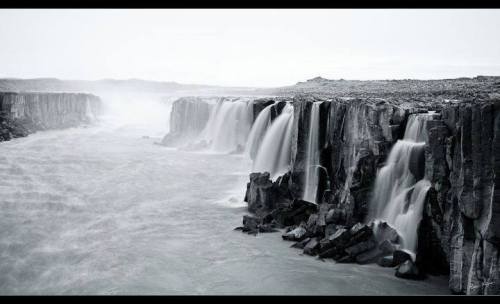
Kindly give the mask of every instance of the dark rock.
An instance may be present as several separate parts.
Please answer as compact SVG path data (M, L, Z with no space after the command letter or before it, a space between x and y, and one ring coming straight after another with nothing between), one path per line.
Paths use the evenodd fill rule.
M362 264L374 263L377 262L380 257L384 254L379 248L375 247L367 251L362 252L361 254L357 255L355 259L357 263Z
M400 278L419 280L423 279L423 275L420 272L417 267L411 260L408 260L398 266L395 275Z
M268 233L279 232L279 230L275 229L274 225L270 224L260 224L258 227L258 232L261 233Z
M327 224L337 224L345 222L345 213L343 210L339 209L330 209L327 214L325 220Z
M388 255L390 256L384 256L379 258L377 262L378 265L384 267L393 267L397 266L396 263L395 263L392 255Z
M312 238L306 238L301 241L297 242L290 246L293 248L304 249L304 248L306 245L311 239Z
M300 241L306 238L306 229L302 226L300 226L296 228L295 229L282 235L282 237L284 240L293 241Z
M317 238L313 238L306 244L308 245L305 245L303 253L309 255L313 256L317 254L319 247L320 244L318 239Z
M332 235L338 230L340 226L333 224L328 224L325 228L324 234L326 238L327 238Z
M358 243L345 249L345 252L351 256L351 257L355 257L361 253L365 252L369 250L374 249L377 245L376 241L372 239L369 239L369 240Z
M393 259L395 264L398 265L399 265L409 260L410 261L412 261L412 259L411 255L407 252L403 250L398 250L400 249L393 251Z
M258 218L246 215L244 215L243 218L243 227L244 227L250 230L257 230L257 229L260 224L260 219Z
M351 235L350 231L344 228L340 228L332 235L328 238L329 242L333 244L335 244L335 246L342 246L346 244L350 240L351 236Z
M396 244L399 243L400 237L397 231L388 224L389 223L383 222L376 222L378 223L373 223L369 226L373 229L376 240L380 243L384 242L386 240Z
M352 256L348 255L346 255L336 259L336 262L341 263L351 263L355 262L355 260Z
M378 245L379 250L385 254L391 254L392 257L392 255L397 248L395 245L388 240L387 239Z

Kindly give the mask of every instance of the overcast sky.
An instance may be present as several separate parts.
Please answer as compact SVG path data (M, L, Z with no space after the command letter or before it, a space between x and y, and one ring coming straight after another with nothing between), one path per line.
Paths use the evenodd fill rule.
M240 86L271 86L288 85L320 75L326 78L369 79L418 78L422 79L484 75L500 75L500 10L228 10L0 10L0 77L16 77L20 78L53 77L68 79L137 78L188 83Z

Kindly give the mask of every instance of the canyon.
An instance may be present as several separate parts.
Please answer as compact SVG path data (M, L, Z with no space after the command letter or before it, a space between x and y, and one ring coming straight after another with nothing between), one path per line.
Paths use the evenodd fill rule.
M362 82L316 78L294 86L275 90L275 96L247 100L227 97L204 99L181 98L174 103L171 124L172 132L163 139L163 144L193 150L214 146L214 141L200 139L209 120L223 107L229 109L238 103L245 104L254 124L246 133L249 139L246 148L234 143L226 153L246 152L253 162L245 197L250 215L244 216L243 225L237 229L253 234L283 230L283 239L295 241L294 247L303 249L304 253L322 258L332 258L338 262L375 263L396 268L395 275L403 278L422 279L430 275L449 275L449 289L455 294L500 294L499 247L500 198L498 193L500 110L500 78L480 76L475 78L428 81L372 81ZM230 109L219 120L231 120ZM173 137L183 138L184 144L174 143Z
M356 284L366 284L363 275L387 285L388 294L404 293L410 285L416 293L443 291L426 284L444 276L452 294L500 294L500 198L498 189L500 164L500 77L480 76L473 78L434 80L395 80L373 81L331 80L318 77L282 88L215 88L133 80L90 82L52 80L0 80L0 135L1 165L5 168L1 188L4 223L1 252L8 263L0 265L9 275L0 276L0 290L12 294L24 272L13 269L11 251L20 250L27 270L46 258L44 254L68 253L60 258L72 260L79 271L91 270L100 276L80 278L59 264L54 270L41 262L45 272L34 275L36 292L65 290L72 293L81 285L89 292L107 293L94 278L107 275L117 291L148 290L185 293L195 286L198 293L229 293L243 286L242 270L256 267L254 258L267 267L251 272L253 282L259 282L261 276L273 278L273 283L252 286L254 292L272 293L274 285L283 293L289 293L294 283L273 272L272 265L278 265L279 272L296 275L315 284L298 286L297 293L342 293L343 275L353 276ZM125 95L141 90L166 98L161 102L146 102L138 97L118 98L108 108L123 115L117 118L103 111L110 98L100 91L111 87ZM89 237L94 245L119 250L119 257L131 260L137 277L104 252L96 254L78 236ZM50 223L49 210L58 211L53 229L68 228L67 216L77 224L57 239L45 223L30 217L36 210ZM29 227L24 233L39 241L41 230L50 245L35 243L18 247L14 228L25 224ZM230 211L208 203L221 200L231 186L230 202L244 202L244 212L231 206ZM167 275L171 269L165 265L160 272L150 270L176 259L183 262L173 267L190 285ZM360 293L379 293L385 291L369 283ZM52 276L61 289L45 284L42 275ZM318 272L318 279L302 275L312 268ZM206 285L212 275L226 284ZM154 113L130 124L130 119L150 111ZM94 267L94 260L106 265L104 274ZM280 247L283 240L292 242L288 253ZM154 287L136 285L141 276ZM267 247L279 255L268 260ZM230 273L230 280L217 272L219 268ZM187 251L201 253L188 261ZM25 193L19 187L22 180L30 190ZM260 237L254 240L232 229ZM117 188L123 190L117 201L113 196ZM231 265L233 257L240 265L235 271ZM67 143L79 146L82 152L72 150ZM102 235L114 235L109 244ZM146 255L149 267L139 262ZM328 278L340 285L331 288ZM324 264L307 256L334 263ZM50 164L57 169L57 174L51 174ZM306 256L293 257L294 250ZM157 230L171 222L166 231ZM199 247L208 237L210 244Z

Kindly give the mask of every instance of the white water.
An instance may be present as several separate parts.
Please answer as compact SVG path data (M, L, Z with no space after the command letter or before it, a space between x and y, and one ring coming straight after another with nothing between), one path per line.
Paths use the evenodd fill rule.
M414 114L409 117L403 140L398 140L392 149L389 155L385 166L381 168L377 175L373 192L373 196L370 205L371 209L368 219L385 221L395 228L402 237L402 248L407 250L414 254L417 252L417 229L422 216L423 207L427 192L432 184L425 178L417 181L410 169L410 160L413 153L420 153L425 144L427 138L426 129L426 121L432 118L432 114Z
M308 136L308 141L306 154L305 175L305 186L303 194L303 198L304 200L316 203L316 198L318 183L319 150L319 111L321 103L315 101L312 105L310 116L310 122Z
M289 248L290 243L282 241L280 233L250 236L232 229L240 225L245 209L241 202L248 177L249 161L244 156L185 152L153 144L168 130L164 119L157 121L155 112L139 117L132 107L115 115L109 114L96 126L38 133L0 144L0 294L304 294L316 295L341 294L437 294L448 293L446 278L434 278L424 281L402 280L394 277L394 270L371 265L337 264L331 261L322 262ZM125 117L134 117L133 123L124 123ZM155 111L160 111L153 102L149 103Z
M248 134L252 126L253 114L253 108L252 103L247 100L220 100L217 104L212 112L205 128L202 132L200 139L206 143L211 151L221 153L243 152Z
M275 118L265 134L254 161L252 169L252 172L269 172L272 180L285 173L289 170L291 154L291 141L293 121L293 107L291 104L287 104L283 109L281 114Z
M245 146L245 152L244 154L248 156L252 159L254 159L259 148L263 138L271 122L271 107L274 105L272 104L264 108L258 115L252 126L251 130L249 134L248 139Z

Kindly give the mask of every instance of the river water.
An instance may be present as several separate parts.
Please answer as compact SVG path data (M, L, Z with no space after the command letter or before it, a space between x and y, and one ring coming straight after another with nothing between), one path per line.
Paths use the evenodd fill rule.
M447 278L433 277L424 281L410 281L396 278L393 270L371 265L338 264L301 255L301 251L289 248L291 243L282 241L279 233L250 236L232 229L241 224L245 209L242 200L251 163L241 156L186 152L155 145L166 131L163 123L152 125L138 121L128 124L122 120L104 120L94 126L42 132L0 144L0 294L310 294L448 294Z

